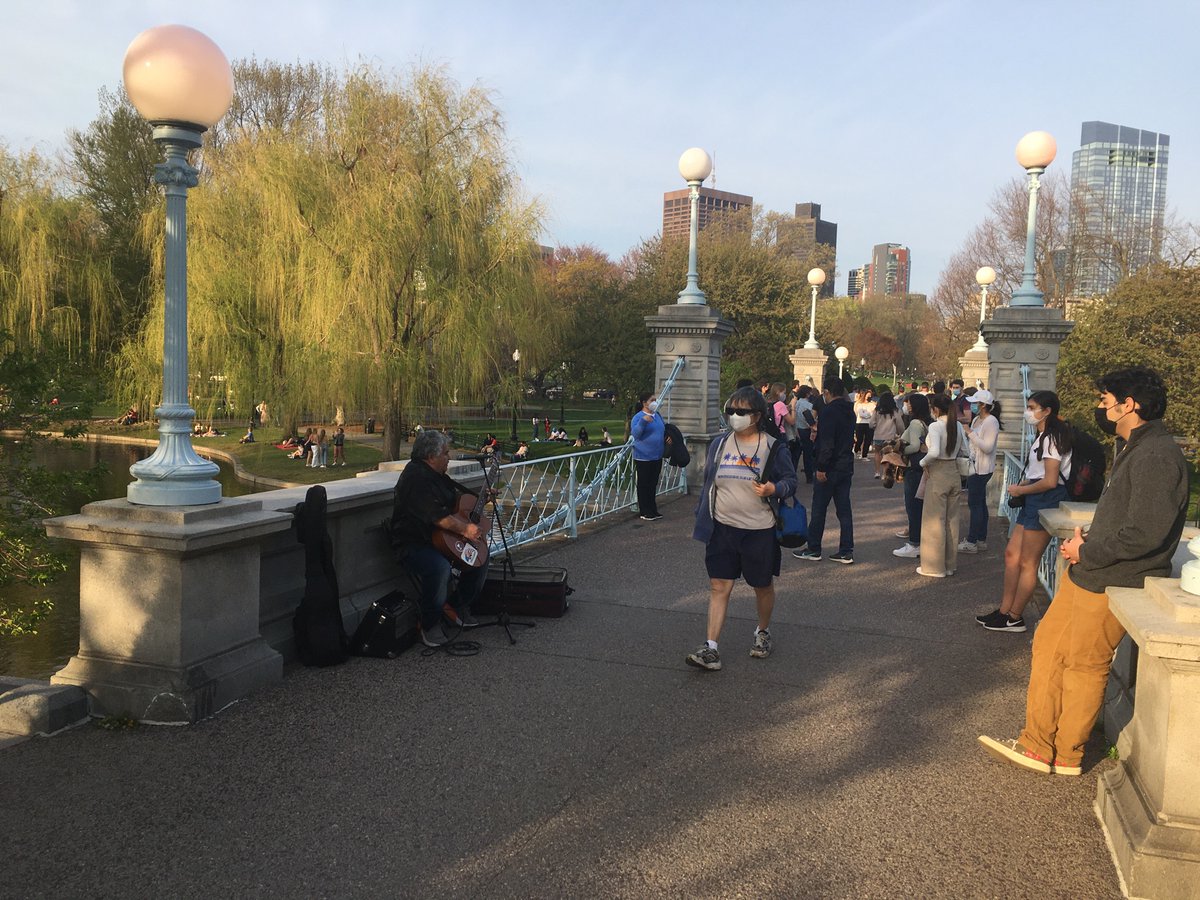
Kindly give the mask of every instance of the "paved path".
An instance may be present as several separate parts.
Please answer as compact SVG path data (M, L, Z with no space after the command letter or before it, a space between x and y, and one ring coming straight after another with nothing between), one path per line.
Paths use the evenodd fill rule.
M1041 776L1003 767L976 748L977 733L1014 737L1021 724L1031 635L990 635L972 621L999 592L1001 535L980 557L963 557L956 578L927 580L890 554L902 517L900 492L883 490L861 464L854 499L859 524L855 566L785 560L769 660L751 660L752 594L739 585L722 643L724 670L710 675L684 666L684 655L702 640L707 593L700 545L690 540L692 499L669 500L660 523L626 520L544 553L542 562L567 566L577 591L567 618L541 621L510 647L497 628L478 631L484 650L470 659L409 653L395 661L355 660L333 671L290 668L284 682L191 728L145 728L113 734L92 726L0 751L0 896L222 896L619 897L1120 897L1117 879L1092 808L1104 745L1097 737L1081 779Z

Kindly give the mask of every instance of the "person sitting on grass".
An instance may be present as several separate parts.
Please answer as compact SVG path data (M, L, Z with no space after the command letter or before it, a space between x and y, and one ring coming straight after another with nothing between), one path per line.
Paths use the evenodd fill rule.
M527 458L529 450L528 442L521 440L513 458L516 460L523 460Z
M239 441L240 444L254 443L255 439L253 425L249 425L246 433Z

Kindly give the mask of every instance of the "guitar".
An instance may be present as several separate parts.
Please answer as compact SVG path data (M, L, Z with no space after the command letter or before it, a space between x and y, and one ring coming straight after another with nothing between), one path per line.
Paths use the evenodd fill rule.
M489 551L487 537L491 529L491 519L483 515L487 491L497 477L500 464L498 456L494 453L484 470L484 489L473 501L470 493L459 496L458 505L453 517L464 525L469 522L478 525L483 534L483 538L472 540L452 531L435 527L432 537L432 545L455 566L459 565L474 569L482 568L487 563Z

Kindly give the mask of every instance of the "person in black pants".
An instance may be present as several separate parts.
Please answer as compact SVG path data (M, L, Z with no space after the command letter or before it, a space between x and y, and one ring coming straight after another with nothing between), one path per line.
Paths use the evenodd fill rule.
M656 500L657 487L665 453L665 424L658 412L657 395L653 392L643 392L639 397L640 407L631 419L630 430L634 445L632 451L636 473L636 487L640 518L646 521L652 521L662 518L658 510Z
M816 562L823 558L821 547L828 504L833 501L841 530L838 551L828 558L843 564L852 564L854 540L850 492L854 466L853 448L855 421L853 405L847 400L844 384L840 378L832 377L825 381L826 404L819 417L814 452L815 482L813 486L812 509L808 532L808 547L792 551L795 558Z

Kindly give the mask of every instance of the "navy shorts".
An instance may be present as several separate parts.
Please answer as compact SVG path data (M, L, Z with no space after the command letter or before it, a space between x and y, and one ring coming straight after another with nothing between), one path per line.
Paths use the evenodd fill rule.
M1020 509L1016 523L1026 530L1045 531L1040 521L1039 512L1045 509L1052 509L1058 507L1060 503L1067 499L1067 488L1063 485L1059 485L1049 491L1041 493L1025 495L1025 505Z
M774 528L751 530L731 527L714 520L713 532L706 546L705 558L707 573L710 578L732 580L742 576L750 587L768 587L780 573L781 553Z

